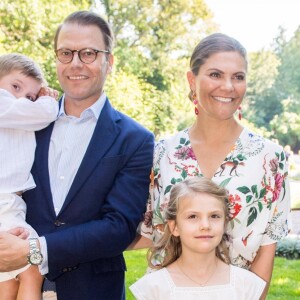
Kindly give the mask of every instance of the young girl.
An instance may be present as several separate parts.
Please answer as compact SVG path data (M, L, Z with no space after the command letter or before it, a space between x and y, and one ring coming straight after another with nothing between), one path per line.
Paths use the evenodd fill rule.
M188 179L177 184L171 190L170 199L165 212L166 222L164 233L159 241L149 252L148 258L149 266L158 270L144 276L129 288L138 300L155 299L167 300L172 299L219 299L226 300L243 299L258 300L263 292L266 282L250 271L231 265L226 245L226 235L225 230L229 217L229 209L227 191L210 180L203 177L197 177ZM165 255L159 255L162 260L160 265L151 263L162 251Z

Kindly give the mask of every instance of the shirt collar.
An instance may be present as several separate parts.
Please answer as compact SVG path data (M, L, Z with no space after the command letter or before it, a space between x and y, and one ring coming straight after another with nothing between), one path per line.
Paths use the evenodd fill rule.
M98 119L106 101L106 95L104 91L103 92L97 101L92 105L86 109L82 112L80 118L84 118L89 116L92 115L97 119ZM64 108L65 96L65 94L63 94L61 102L60 111L59 109L58 117L64 116L68 116L67 115Z

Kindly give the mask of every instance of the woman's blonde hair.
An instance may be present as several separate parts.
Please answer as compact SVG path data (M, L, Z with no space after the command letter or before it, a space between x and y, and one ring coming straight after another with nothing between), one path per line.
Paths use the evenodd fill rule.
M174 220L175 222L178 211L179 203L181 199L198 194L208 194L222 202L223 204L225 218L224 227L224 232L229 220L229 206L228 193L226 189L216 184L211 180L204 177L194 177L176 184L171 190L169 202L165 210L165 218L166 222L163 235L159 240L148 252L148 263L151 268L158 269L168 266L179 258L182 252L180 237L174 236L170 230L167 221ZM216 256L224 262L229 264L230 260L227 247L226 245L227 235L225 232L220 243L216 249ZM156 263L158 257L162 257L162 260L158 266Z

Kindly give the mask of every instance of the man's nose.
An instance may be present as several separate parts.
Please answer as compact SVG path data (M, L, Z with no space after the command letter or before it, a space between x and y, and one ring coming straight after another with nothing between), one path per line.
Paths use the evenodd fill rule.
M71 62L72 65L80 65L84 63L80 60L79 56L79 52L73 52L73 58Z

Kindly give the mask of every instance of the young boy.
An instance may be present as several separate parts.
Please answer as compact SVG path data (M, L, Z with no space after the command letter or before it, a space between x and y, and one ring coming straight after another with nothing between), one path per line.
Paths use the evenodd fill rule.
M37 233L25 222L26 204L21 198L22 192L35 187L35 183L30 172L33 163L36 144L34 131L43 129L57 118L58 104L56 100L57 92L44 87L45 83L41 70L36 63L24 55L16 54L0 55L0 171L0 232L17 227L26 228L29 232L29 238L37 238ZM42 257L39 252L34 251L37 239L33 239L29 241L31 246L27 267L11 272L0 273L0 300L20 299L41 300L41 287L43 279L38 269L37 265L41 263Z

